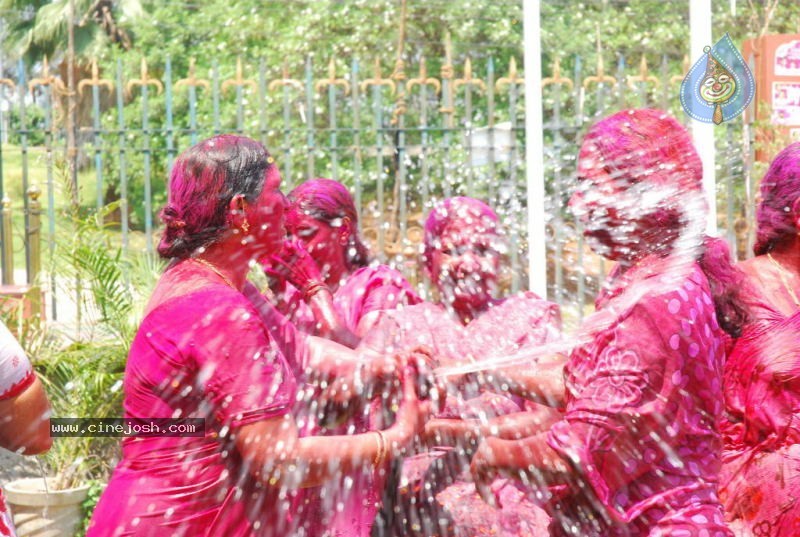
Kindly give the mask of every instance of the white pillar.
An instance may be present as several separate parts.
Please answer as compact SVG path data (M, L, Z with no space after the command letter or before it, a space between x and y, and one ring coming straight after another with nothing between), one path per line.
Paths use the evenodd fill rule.
M717 235L716 210L715 152L714 124L692 120L692 135L703 165L703 185L708 207L708 217L706 232L710 235ZM710 0L689 0L690 8L690 56L692 63L702 58L704 46L713 46L712 35L712 16Z
M545 199L542 107L541 64L540 0L523 0L525 99L525 140L526 184L528 221L527 225L528 243L528 251L529 289L542 297L546 297L547 289L545 230Z

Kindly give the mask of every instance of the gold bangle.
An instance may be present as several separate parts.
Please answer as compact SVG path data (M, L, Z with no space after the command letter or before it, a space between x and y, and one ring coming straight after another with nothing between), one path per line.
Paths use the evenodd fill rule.
M377 431L371 431L377 434L376 438L376 442L377 448L375 456L373 463L376 468L379 464L382 450L382 445L380 433Z
M376 432L378 436L380 444L378 455L375 465L378 467L382 465L385 460L387 453L387 446L385 438L382 431L378 430L374 432Z

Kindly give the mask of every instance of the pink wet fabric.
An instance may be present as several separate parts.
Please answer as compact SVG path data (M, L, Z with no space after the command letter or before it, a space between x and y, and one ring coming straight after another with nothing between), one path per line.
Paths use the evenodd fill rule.
M725 443L721 481L721 493L728 518L734 519L756 537L786 537L800 535L800 424L797 419L800 408L800 310L788 316L774 309L768 298L776 293L785 293L777 280L772 288L756 285L744 285L741 295L753 318L733 347L725 369L725 399L728 418L724 421Z
M464 326L454 320L442 306L425 303L386 314L371 336L370 347L383 345L392 348L412 348L419 345L429 346L441 360L456 363L507 355L529 346L535 347L561 339L561 320L559 306L540 298L532 292L524 292L497 302L479 317ZM413 497L418 501L435 502L439 507L424 515L420 505L403 505L413 525L404 532L424 534L438 530L428 524L442 512L446 514L449 531L458 536L488 535L531 536L546 534L548 516L515 488L503 488L504 502L499 510L490 506L480 498L468 475L469 458L455 450L445 449L413 456L404 461L401 481L403 504ZM526 410L526 404L518 399L485 392L467 400L449 399L441 417L457 419L484 419ZM422 519L413 521L418 513Z
M724 340L716 316L705 275L695 263L674 264L674 259L649 258L617 278L613 272L610 284L597 302L599 324L589 328L593 341L573 351L566 367L567 408L563 419L550 429L548 443L567 460L573 462L575 481L546 505L553 518L551 535L609 536L728 536L717 494L721 441L717 423L722 412L722 372L724 357Z
M130 349L124 383L124 413L126 417L205 417L206 429L205 437L125 438L122 442L122 458L97 506L87 536L116 536L275 536L288 535L291 522L275 489L268 489L255 482L238 455L232 440L238 427L288 413L295 399L296 385L290 356L283 355L265 328L257 312L241 293L223 285L210 285L204 289L164 302L144 318Z
M335 293L333 299L336 312L349 330L355 334L362 318L373 312L396 309L400 306L417 304L422 301L407 280L396 270L384 265L361 267L351 274L343 283ZM314 335L316 322L310 309L304 301L300 292L293 286L287 285L285 295L278 305L279 310L290 319L297 329Z
M341 475L322 487L306 488L298 495L293 508L311 535L327 535L339 537L364 537L369 535L379 507L389 465L376 472L370 466L356 475ZM339 317L352 332L356 332L362 319L367 315L412 305L422 302L411 286L399 272L385 265L379 265L360 268L347 278L334 295L334 306ZM316 411L325 412L315 405L316 398L313 388L306 386L304 399L308 404L297 405L296 414L298 423L303 424L301 433L305 436L324 435L359 434L379 427L369 405L360 405L352 411L355 416L336 426L322 424ZM315 321L311 312L296 289L289 285L283 308L298 330L313 334Z

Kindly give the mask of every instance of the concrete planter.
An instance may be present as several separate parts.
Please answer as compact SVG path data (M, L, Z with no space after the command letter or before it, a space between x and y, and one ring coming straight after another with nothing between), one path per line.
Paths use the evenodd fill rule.
M39 477L21 479L8 483L3 490L12 513L18 537L73 537L83 515L81 504L88 497L89 484L63 490L52 490L53 478L46 478L49 490L45 490L44 479Z

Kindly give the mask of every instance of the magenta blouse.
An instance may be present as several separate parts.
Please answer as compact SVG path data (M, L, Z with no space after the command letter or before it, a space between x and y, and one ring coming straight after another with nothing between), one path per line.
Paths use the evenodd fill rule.
M130 349L124 380L124 416L142 418L200 417L205 419L205 437L130 437L122 440L122 457L94 512L87 536L217 536L286 535L291 519L285 515L286 502L278 498L279 491L258 484L243 463L233 443L238 427L287 414L295 401L296 385L292 356L284 356L265 327L258 313L242 294L224 285L208 285L205 289L169 300L152 310L142 322Z
M421 300L406 279L396 270L384 265L361 267L351 274L337 290L333 298L335 311L348 329L356 334L361 320L370 313L396 309L400 306L418 304ZM314 316L309 307L304 301L301 293L293 286L287 285L284 297L278 304L278 308L299 330L311 334L316 333Z
M593 337L591 342L574 350L565 369L567 406L563 419L550 429L548 443L573 466L574 482L565 486L546 507L554 520L551 526L552 535L612 536L700 536L721 537L731 535L724 523L717 491L721 443L718 422L722 413L722 371L724 360L724 335L718 324L706 277L695 263L676 265L673 258L649 258L620 276L616 270L597 302L598 313L584 326Z

